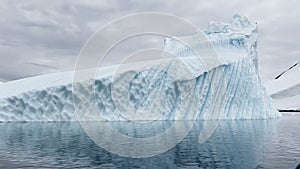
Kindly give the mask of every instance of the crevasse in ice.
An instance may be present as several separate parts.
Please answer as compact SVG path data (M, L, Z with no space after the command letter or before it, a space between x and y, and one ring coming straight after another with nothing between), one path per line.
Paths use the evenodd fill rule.
M150 110L159 114L155 120L178 120L194 118L201 119L263 119L280 117L281 115L274 107L271 100L266 91L258 73L257 36L257 26L250 23L246 18L236 14L230 23L210 22L207 30L188 37L177 37L193 47L194 52L171 38L166 38L164 50L181 59L186 71L181 73L179 67L172 60L168 60L163 63L139 70L128 70L112 78L116 66L106 67L98 74L94 83L89 83L92 79L87 79L74 87L82 92L72 95L72 72L57 73L19 80L0 84L0 121L73 121L77 120L73 102L78 103L89 104L90 100L84 97L94 90L99 114L107 121L122 121L127 120L122 111L131 107L130 111L134 111L135 120L146 120L150 115L144 113ZM187 110L197 115L192 116L182 113ZM207 49L213 49L214 53L207 53ZM205 36L208 41L201 38L200 33ZM200 53L201 57L195 56L195 51ZM162 64L167 70L161 69ZM115 89L112 94L112 85ZM123 78L123 82L118 81Z

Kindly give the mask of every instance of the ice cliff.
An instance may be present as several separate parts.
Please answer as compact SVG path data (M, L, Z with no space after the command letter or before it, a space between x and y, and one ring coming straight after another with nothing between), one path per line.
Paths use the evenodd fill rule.
M258 74L257 53L256 49L257 31L256 25L252 25L245 17L235 15L230 23L210 22L207 30L202 32L210 42L199 40L199 32L194 35L179 38L190 44L195 51L204 51L208 48L213 48L217 55L217 59L209 56L198 59L193 52L170 38L166 38L164 50L175 55L188 66L193 78L184 79L184 75L177 72L183 79L175 79L167 74L166 70L159 69L160 65L145 68L138 71L133 69L121 73L116 77L124 79L126 83L113 84L120 92L111 93L113 73L117 67L112 66L101 69L97 76L93 86L89 85L92 79L84 79L80 84L76 84L77 89L81 91L80 93L72 94L72 84L73 72L66 72L33 77L0 84L0 121L4 122L23 121L76 121L77 117L74 108L73 101L89 104L89 100L85 96L90 92L94 92L100 114L106 121L121 121L126 120L120 111L130 105L135 112L143 112L150 109L161 113L158 120L167 120L190 119L190 115L180 118L180 112L188 109L198 115L192 118L205 119L263 119L280 117L281 115L273 106L271 101ZM176 66L172 60L166 60L163 64L168 65L169 70L176 72ZM138 120L147 120L147 115L136 114ZM189 104L183 106L182 101ZM127 101L122 100L126 95Z

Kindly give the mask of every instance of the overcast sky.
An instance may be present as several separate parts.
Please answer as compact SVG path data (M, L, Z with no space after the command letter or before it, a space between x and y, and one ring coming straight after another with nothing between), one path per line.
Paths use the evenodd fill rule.
M0 81L8 81L21 78L43 74L63 71L72 70L79 52L82 46L91 35L102 26L107 23L122 16L139 12L163 12L173 14L186 19L202 29L206 29L208 21L229 21L234 14L238 13L247 17L252 22L258 22L259 30L258 50L259 54L259 67L262 78L267 81L273 78L282 71L300 60L300 13L299 11L300 1L294 0L287 1L279 0L272 0L268 1L258 0L241 1L239 0L222 0L218 1L208 0L203 1L199 0L183 0L169 1L147 0L143 1L139 0L101 0L97 1L93 0L72 1L54 0L49 1L33 0L20 1L10 0L5 1L1 0L0 3Z

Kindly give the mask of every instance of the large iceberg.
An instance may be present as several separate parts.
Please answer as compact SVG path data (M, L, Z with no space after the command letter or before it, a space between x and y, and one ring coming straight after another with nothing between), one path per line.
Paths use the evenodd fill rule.
M185 46L171 38L166 38L164 51L177 57L171 59L167 58L159 63L136 70L129 63L126 70L115 75L118 66L109 66L100 69L94 79L85 79L73 85L73 72L66 72L33 77L0 84L0 121L6 122L21 121L77 121L77 115L73 103L80 103L88 105L92 99L96 100L99 114L104 118L100 120L113 121L124 121L128 120L122 111L126 109L132 111L130 115L135 120L178 120L195 118L200 119L257 119L276 118L282 116L274 107L271 100L266 91L258 73L256 44L257 36L257 26L252 24L244 17L235 15L230 23L210 22L207 30L198 32L191 36L177 37L190 45L192 49ZM200 59L196 56L194 51L202 52L212 48L216 53L217 59L212 57L208 54ZM178 64L178 58L189 74L177 71L182 64ZM181 112L187 110L196 116L190 116ZM207 41L201 40L199 34L204 34ZM150 110L150 114L142 114ZM73 93L74 89L81 92ZM88 98L89 94L96 97ZM177 79L171 76L175 74ZM115 89L112 93L112 85Z

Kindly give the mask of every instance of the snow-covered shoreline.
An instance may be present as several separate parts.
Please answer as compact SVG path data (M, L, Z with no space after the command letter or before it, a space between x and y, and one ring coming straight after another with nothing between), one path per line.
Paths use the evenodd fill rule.
M283 73L282 73L280 77L272 80L266 83L266 88L268 92L272 98L274 103L279 110L287 111L290 110L300 110L300 66L299 64L295 64L295 66L293 66L289 69Z

